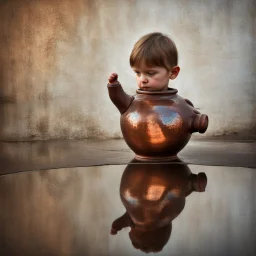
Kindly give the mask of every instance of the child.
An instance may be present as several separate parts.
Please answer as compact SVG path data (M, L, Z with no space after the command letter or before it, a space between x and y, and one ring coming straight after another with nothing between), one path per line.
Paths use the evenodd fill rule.
M118 80L118 75L115 73L111 73L108 78L108 90L110 99L118 109L121 115L120 120L121 129L124 139L128 145L135 153L137 159L149 161L154 161L160 158L170 161L177 158L177 154L187 143L194 132L204 133L208 126L208 116L197 111L189 100L182 97L177 94L178 90L168 87L169 81L174 79L178 76L180 69L178 65L178 56L177 49L173 41L168 37L159 32L147 34L136 42L130 56L130 65L136 74L136 78L138 87L134 96L126 94Z
M166 225L162 227L157 228L148 230L142 227L136 226L133 223L128 213L126 212L125 214L116 220L112 223L111 232L109 232L113 235L116 235L118 231L119 231L123 228L127 227L131 227L129 234L130 239L135 249L138 249L146 253L154 252L158 252L162 251L164 247L167 243L171 235L172 228L172 224L171 222Z
M136 78L137 84L140 90L151 91L167 91L168 89L169 79L174 79L178 76L180 69L178 65L178 53L175 44L169 37L158 32L154 32L156 33L151 33L144 36L137 41L134 46L130 56L130 65L136 74ZM115 73L111 73L108 78L108 85L112 86L115 85L120 85L118 79L118 75Z

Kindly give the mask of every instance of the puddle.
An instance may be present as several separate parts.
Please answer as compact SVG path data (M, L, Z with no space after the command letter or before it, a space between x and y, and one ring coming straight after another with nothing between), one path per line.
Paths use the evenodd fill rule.
M30 172L25 172L0 176L0 255L87 255L143 255L147 252L154 251L159 255L256 255L255 237L256 233L256 169L233 167L190 165L179 163L166 164L136 164L54 169ZM122 229L115 235L110 235L112 224L116 220L112 232Z

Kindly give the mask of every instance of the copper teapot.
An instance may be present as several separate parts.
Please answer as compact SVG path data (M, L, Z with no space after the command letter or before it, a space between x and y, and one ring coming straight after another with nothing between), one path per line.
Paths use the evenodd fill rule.
M185 147L191 137L191 134L195 132L204 133L208 126L208 116L199 112L188 99L183 98L177 94L177 89L170 88L166 91L147 91L138 89L136 96L131 96L125 93L121 85L119 83L115 84L108 84L108 89L110 98L121 114L121 129L124 139L128 145L135 153L135 157L140 160L154 161L165 160L169 161L177 158L177 153Z

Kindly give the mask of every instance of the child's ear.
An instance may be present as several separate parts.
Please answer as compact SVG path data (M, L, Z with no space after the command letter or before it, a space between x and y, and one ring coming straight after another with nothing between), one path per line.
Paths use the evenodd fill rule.
M178 75L180 71L180 67L178 66L173 66L175 67L171 68L170 73L170 79L174 80Z

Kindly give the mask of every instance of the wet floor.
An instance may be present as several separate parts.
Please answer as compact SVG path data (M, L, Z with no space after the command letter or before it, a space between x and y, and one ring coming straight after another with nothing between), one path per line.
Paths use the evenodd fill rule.
M0 176L0 256L19 256L42 255L53 256L74 255L78 256L111 255L145 255L145 252L154 252L158 255L206 255L227 256L256 255L256 246L255 242L256 234L256 168L192 165L187 165L182 162L149 164L131 163L132 164L85 167L63 168L7 174Z
M3 174L26 171L70 167L78 166L80 167L102 165L128 164L134 156L134 154L124 140L72 140L20 142L0 142L0 175ZM230 137L226 136L217 137L212 139L206 138L192 138L183 150L179 152L178 157L188 164L204 165L209 166L227 166L256 168L256 135L248 138L237 136Z

